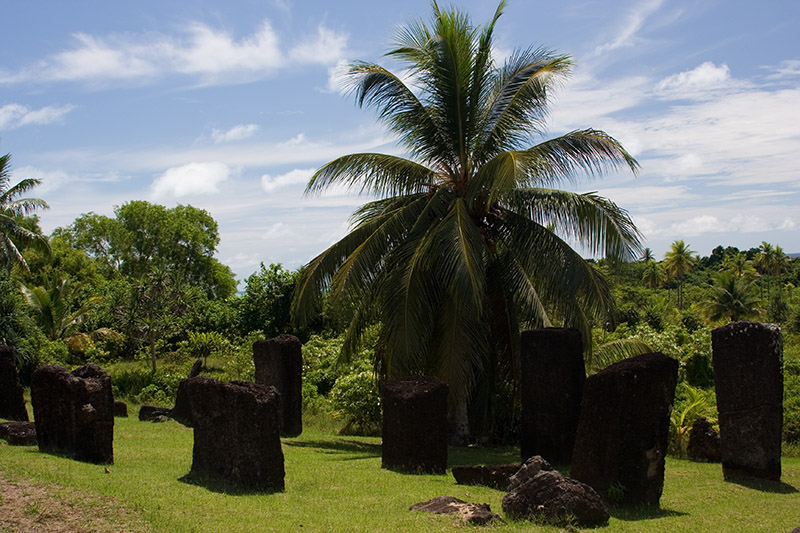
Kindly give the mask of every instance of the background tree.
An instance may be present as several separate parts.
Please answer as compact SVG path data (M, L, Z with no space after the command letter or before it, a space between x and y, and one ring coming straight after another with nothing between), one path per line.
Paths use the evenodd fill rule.
M655 260L649 260L644 266L642 273L642 281L648 288L654 289L660 286L664 280L664 274L660 265Z
M22 285L21 290L33 315L49 340L60 340L66 337L75 330L88 311L90 305L96 298L79 302L75 301L73 286L70 282L64 279L55 278L49 281L43 286L28 287Z
M677 240L672 243L670 250L666 253L664 263L664 269L668 275L675 278L678 284L677 293L677 302L678 310L682 310L683 306L683 284L685 276L691 271L697 260L696 255L683 240Z
M115 208L115 219L92 213L83 215L67 228L55 233L64 238L74 247L95 258L105 271L105 276L109 278L124 276L134 279L141 279L157 269L168 269L189 285L202 288L212 299L231 297L236 291L236 283L231 270L213 257L219 242L218 224L205 210L181 205L171 208L142 201L133 201Z
M253 331L261 331L267 339L283 333L291 333L295 331L291 323L290 312L294 289L299 273L287 270L280 264L271 264L267 268L262 261L259 270L247 278L243 293L235 305L241 335L246 335Z
M27 270L27 264L20 249L25 245L36 244L46 247L47 240L40 232L25 226L23 218L38 209L48 209L46 201L36 198L22 198L19 197L41 183L39 179L26 178L14 185L10 185L10 154L0 155L0 257L7 271L17 264Z
M737 277L732 271L718 272L714 277L714 282L706 306L708 318L713 321L727 318L729 322L757 317L760 313L756 306L756 298L752 293L749 282L744 277Z
M317 315L324 290L330 289L332 300L356 307L343 348L345 355L356 352L361 336L377 314L382 324L376 350L378 371L385 376L431 374L450 384L451 435L461 442L467 433L467 404L474 391L502 376L517 377L519 332L524 328L559 324L579 328L589 340L591 321L611 314L613 302L605 280L562 239L582 243L590 253L611 258L634 258L639 252L638 232L625 212L610 201L591 193L579 194L556 189L561 183L575 183L580 174L596 175L610 169L636 170L637 164L617 141L602 131L586 129L541 142L552 89L571 72L570 57L543 49L516 50L500 68L492 61L494 26L506 6L502 1L490 23L476 27L464 12L440 9L434 1L431 25L421 21L401 28L387 56L402 63L411 74L412 87L380 65L360 62L350 66L348 79L359 105L371 106L408 151L408 158L376 153L351 154L336 159L318 170L307 185L309 194L342 185L380 197L354 213L352 232L311 261L301 277L293 307L294 315L302 321ZM488 412L473 405L473 412Z

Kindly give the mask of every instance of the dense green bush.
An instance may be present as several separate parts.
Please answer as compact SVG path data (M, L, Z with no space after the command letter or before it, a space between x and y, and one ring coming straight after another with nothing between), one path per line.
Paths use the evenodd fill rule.
M340 376L337 380L330 393L331 405L334 411L334 416L343 420L345 424L340 431L342 434L363 435L379 435L381 431L382 413L379 390L373 372L368 369Z
M800 443L800 361L794 360L785 362L784 371L784 411L783 434L785 442Z

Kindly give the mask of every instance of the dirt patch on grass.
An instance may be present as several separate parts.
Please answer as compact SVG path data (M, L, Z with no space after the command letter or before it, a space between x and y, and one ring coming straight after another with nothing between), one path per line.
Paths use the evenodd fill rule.
M0 532L17 532L21 533L48 532L64 533L69 532L91 533L96 532L137 532L150 531L150 527L135 510L127 509L119 502L111 498L88 494L56 485L36 482L25 479L8 480L0 471Z

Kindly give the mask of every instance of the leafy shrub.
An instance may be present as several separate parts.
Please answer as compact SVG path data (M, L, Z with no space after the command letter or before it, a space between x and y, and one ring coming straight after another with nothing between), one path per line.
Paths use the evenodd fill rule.
M694 352L687 357L685 364L685 373L686 381L691 385L699 387L710 387L714 385L714 376L711 359L706 353Z
M254 381L255 377L255 369L253 357L253 344L257 341L265 338L262 331L252 331L239 343L238 348L232 349L232 357L228 361L221 379L230 381L233 380Z
M713 390L705 390L693 387L685 382L681 382L676 390L676 395L670 418L670 430L668 450L671 454L681 457L685 456L690 432L694 421L701 417L706 417L713 425L718 417L716 409L716 398Z
M786 442L795 443L800 443L800 361L786 361L784 369L784 399L783 406L784 410L783 433L783 437Z
M371 371L364 370L339 377L330 393L330 400L335 416L344 420L345 424L341 430L341 434L379 435L381 430L382 418L380 395L374 375Z
M115 397L128 397L140 403L145 403L158 400L163 404L169 404L176 395L179 382L186 375L178 372L169 372L162 370L155 373L149 370L139 369L119 372L111 371L112 389Z

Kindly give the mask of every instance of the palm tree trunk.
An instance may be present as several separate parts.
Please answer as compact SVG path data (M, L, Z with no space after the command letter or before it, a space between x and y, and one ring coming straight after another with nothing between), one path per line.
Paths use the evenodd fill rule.
M455 446L464 446L468 445L470 432L469 428L468 407L466 399L458 401L456 405L451 410L448 416L448 430L449 444Z
M156 348L155 337L151 335L149 341L151 354L152 372L155 373L156 371Z

